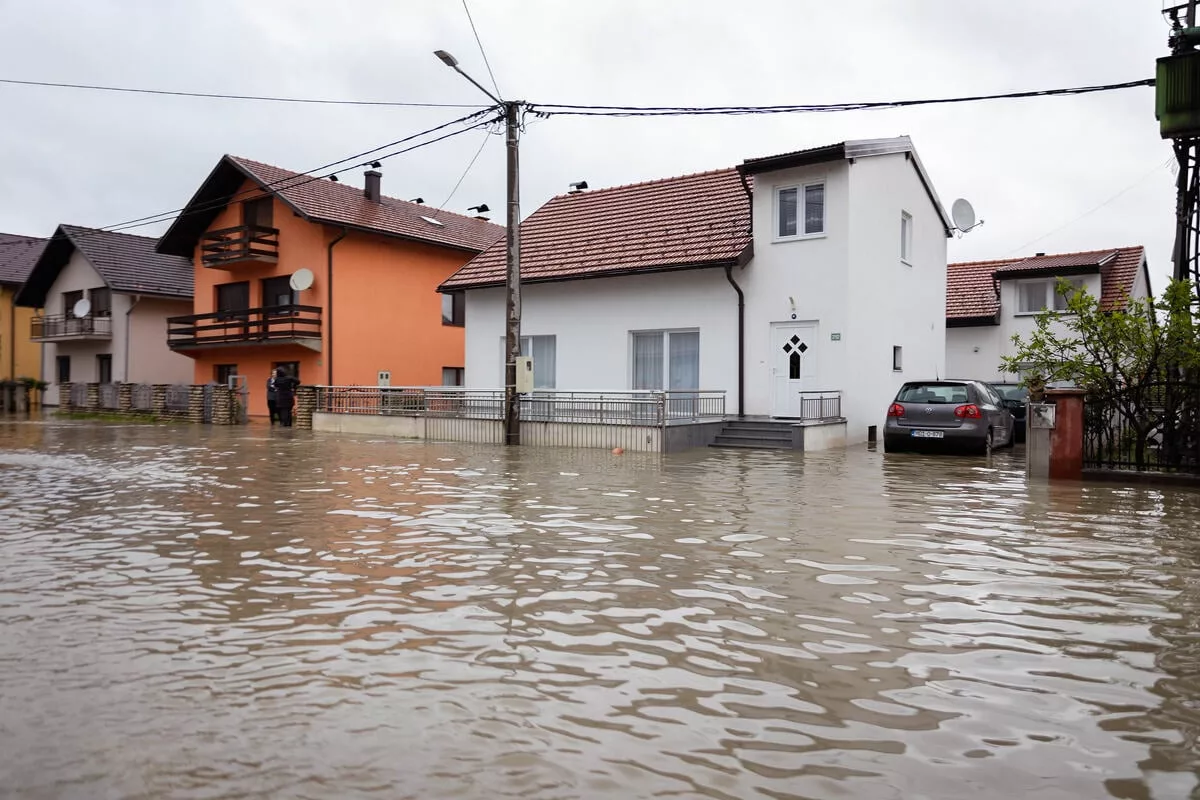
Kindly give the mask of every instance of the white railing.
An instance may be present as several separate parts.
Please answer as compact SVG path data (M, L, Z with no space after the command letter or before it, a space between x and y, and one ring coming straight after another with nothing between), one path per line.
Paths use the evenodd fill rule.
M520 416L523 421L659 426L709 419L722 419L725 415L725 391L569 391L542 390L521 396ZM315 411L342 414L393 415L472 419L503 419L504 390L437 387L318 386Z

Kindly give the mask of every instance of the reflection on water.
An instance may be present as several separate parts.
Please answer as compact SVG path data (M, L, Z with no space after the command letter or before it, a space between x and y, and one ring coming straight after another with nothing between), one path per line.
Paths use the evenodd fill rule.
M0 795L31 798L684 797L729 798L1185 798L1198 788L1200 494L1174 489L1026 485L1018 458L931 458L860 451L811 455L701 451L669 457L323 438L294 430L0 423Z

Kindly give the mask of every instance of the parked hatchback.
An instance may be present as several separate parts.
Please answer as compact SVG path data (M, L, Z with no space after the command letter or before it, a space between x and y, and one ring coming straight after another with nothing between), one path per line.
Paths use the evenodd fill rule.
M922 449L954 449L980 453L990 452L992 448L1013 445L1014 418L1006 403L994 389L986 383L970 380L937 380L904 383L888 410L884 430L884 447L887 452Z
M1019 443L1026 441L1028 389L1016 383L995 383L990 384L1004 400L1014 415L1014 441Z

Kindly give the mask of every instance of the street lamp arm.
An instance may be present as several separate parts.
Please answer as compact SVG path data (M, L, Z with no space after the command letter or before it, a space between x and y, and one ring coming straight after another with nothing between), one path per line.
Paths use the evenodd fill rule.
M481 91L491 99L498 105L504 105L504 101L497 97L463 70L460 67L456 58L451 54L444 50L438 50L433 52L444 64L453 69Z

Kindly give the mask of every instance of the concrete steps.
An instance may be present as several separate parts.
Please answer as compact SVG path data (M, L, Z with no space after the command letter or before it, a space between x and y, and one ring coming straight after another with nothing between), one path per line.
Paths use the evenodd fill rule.
M710 446L725 448L787 450L794 449L793 430L791 424L766 420L736 420L727 422L721 432Z

